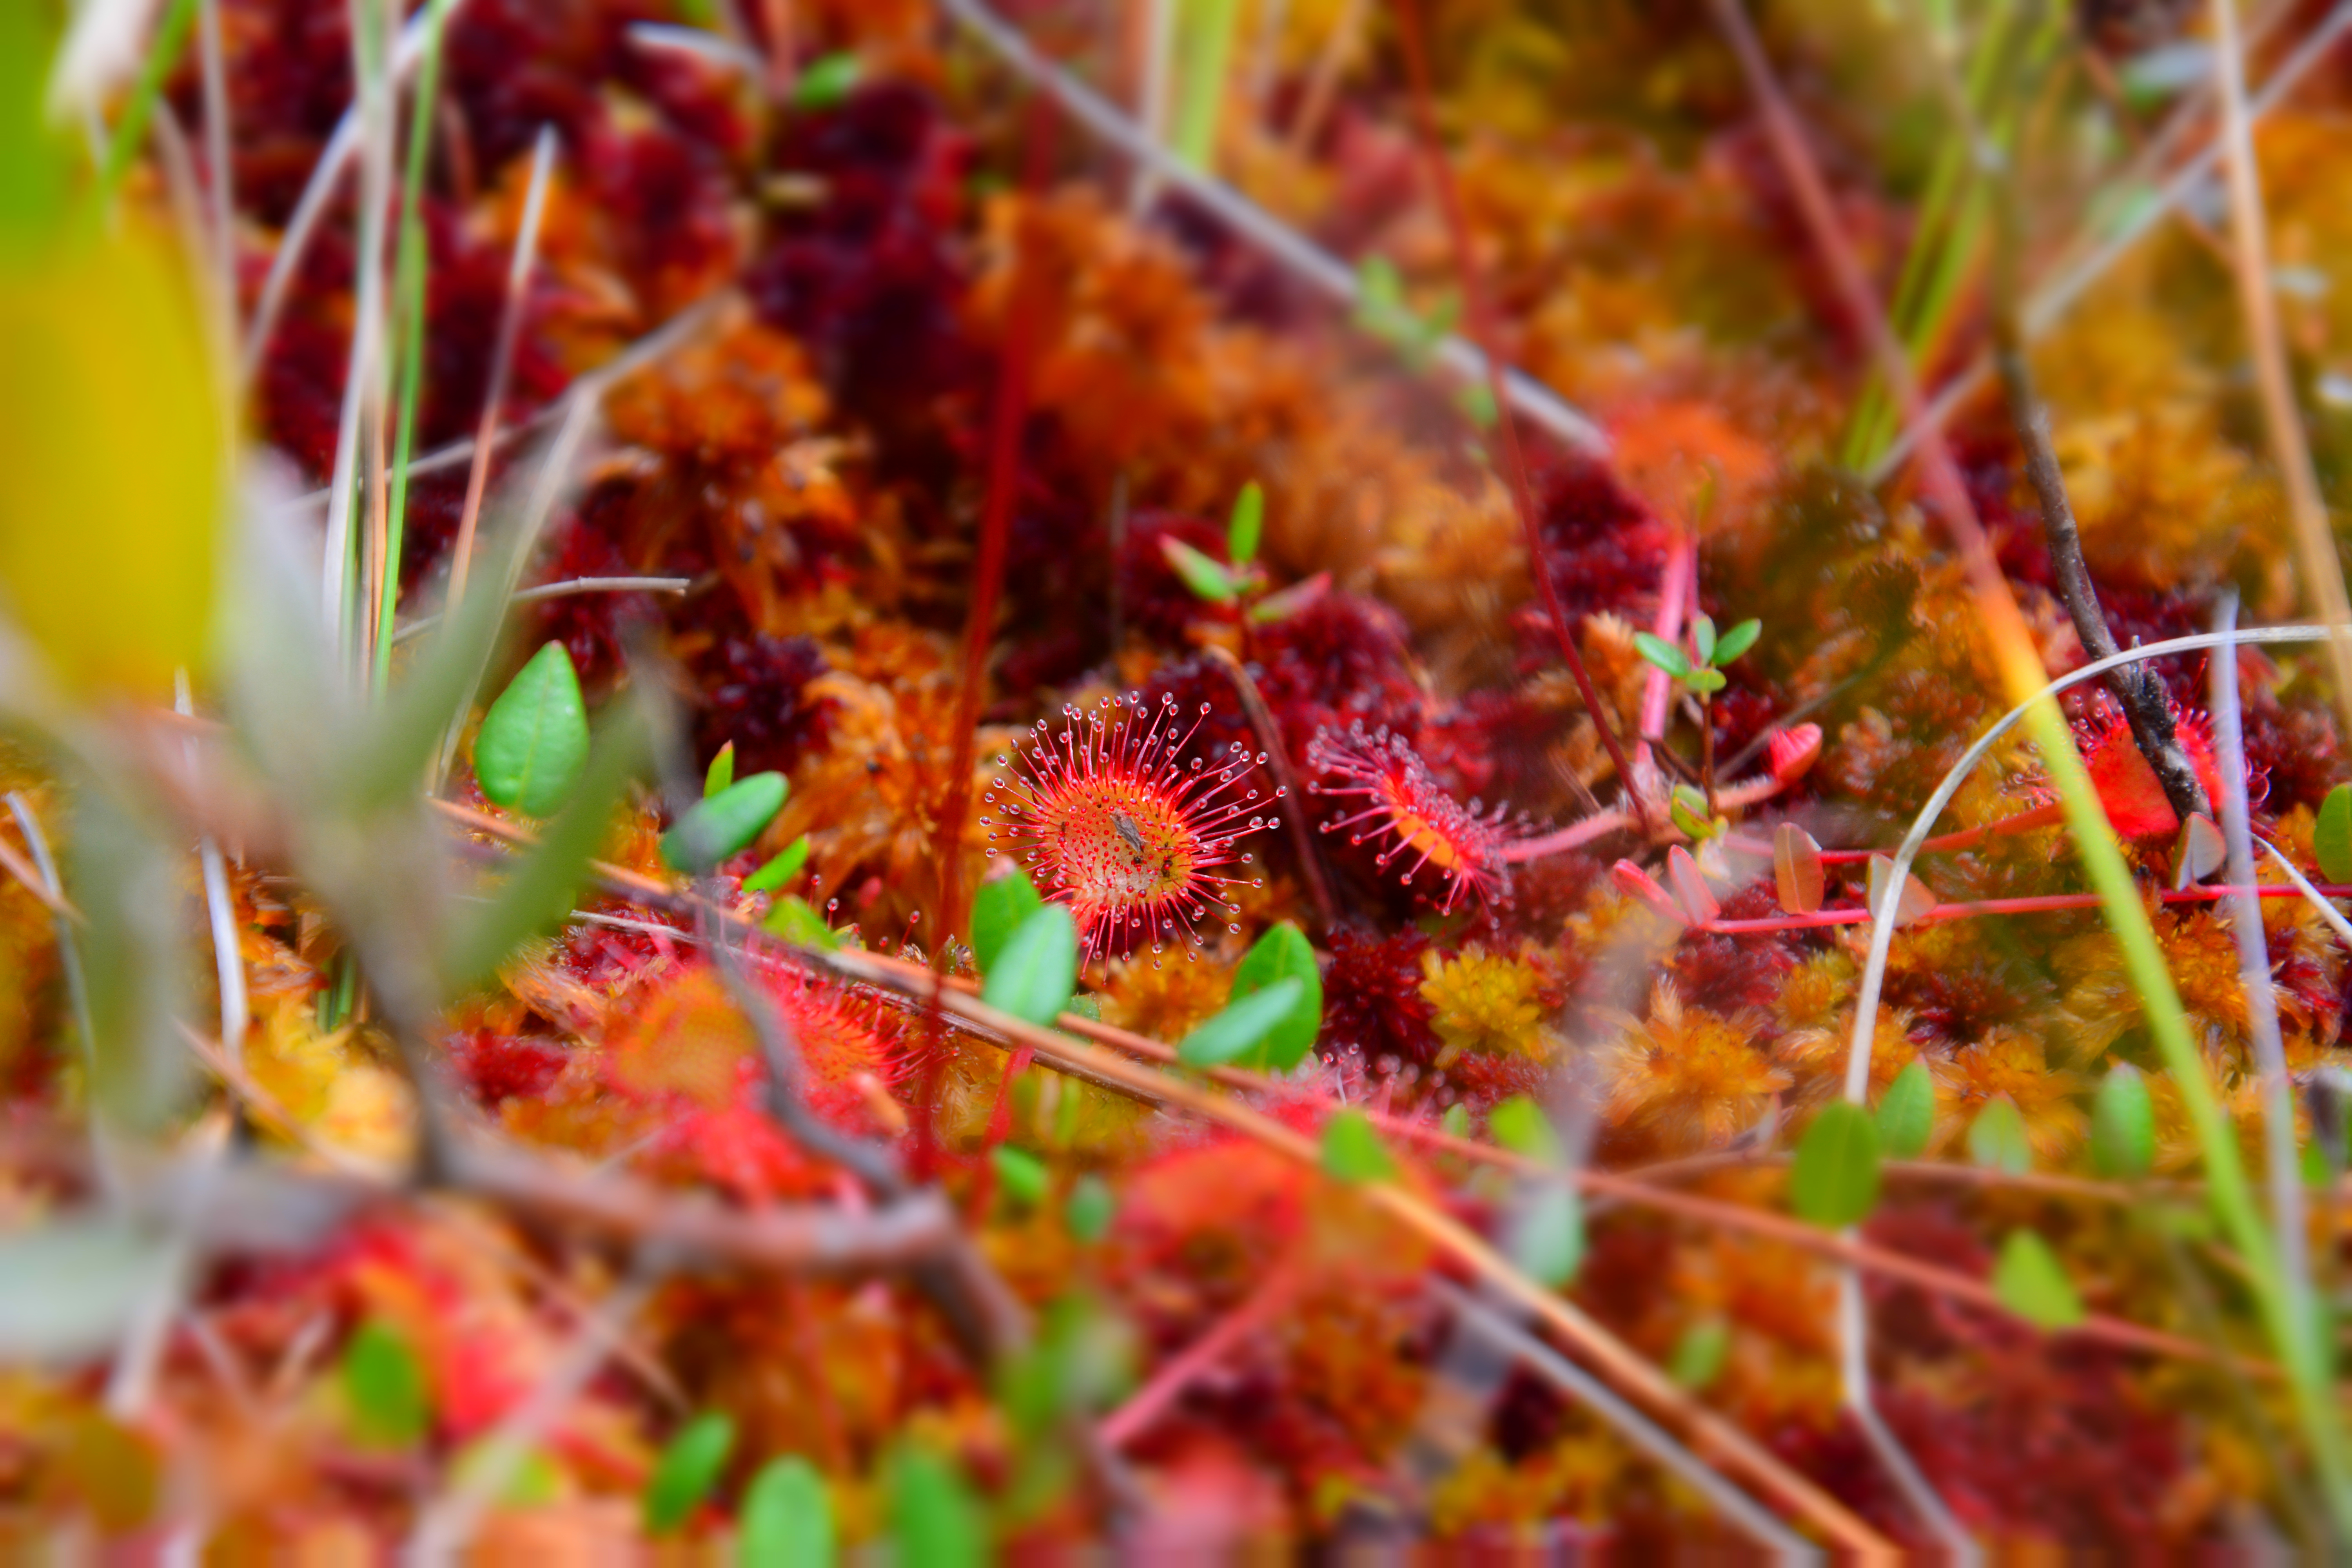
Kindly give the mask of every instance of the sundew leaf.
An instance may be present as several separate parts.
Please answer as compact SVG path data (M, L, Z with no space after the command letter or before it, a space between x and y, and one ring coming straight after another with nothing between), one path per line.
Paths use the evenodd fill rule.
M1255 560L1262 537L1265 498L1260 485L1253 479L1244 486L1235 501L1229 519L1227 546L1229 558L1235 567L1245 567Z
M701 874L751 844L782 809L789 790L782 773L768 771L737 782L718 795L696 803L660 840L663 860L676 869Z
M550 640L528 661L488 710L475 741L473 766L485 796L496 804L543 818L561 807L586 764L590 738L583 695L572 663L562 641Z
M1727 1362L1730 1341L1729 1324L1721 1318L1709 1318L1693 1324L1680 1336L1667 1362L1667 1372L1677 1384L1695 1393L1703 1392L1717 1381Z
M1775 829L1774 852L1776 893L1784 910L1792 914L1811 913L1822 907L1826 890L1825 871L1820 846L1805 830L1792 823L1782 823Z
M368 1319L354 1331L345 1349L341 1367L341 1383L350 1408L355 1437L365 1446L389 1449L407 1449L422 1440L430 1423L431 1412L423 1369L406 1339L382 1319Z
M2323 801L2314 826L2313 842L2315 856L2324 879L2333 885L2352 882L2352 784L2340 784L2330 790Z
M1197 549L1171 536L1163 536L1160 542L1164 558L1196 597L1211 602L1226 603L1235 598L1239 589L1231 573L1222 564Z
M1350 1108L1339 1110L1327 1124L1321 1144L1321 1164L1326 1173L1338 1180L1352 1184L1387 1180L1397 1174L1396 1163L1362 1111Z
M643 1515L646 1532L658 1537L678 1530L715 1487L737 1437L734 1420L723 1412L711 1411L696 1415L675 1436L660 1455L643 1496Z
M1971 1124L1966 1138L1972 1161L1980 1166L2021 1175L2032 1169L2032 1158L2022 1116L2013 1100L2004 1094L1988 1101Z
M1287 1071L1302 1061L1312 1048L1321 1026L1323 1001L1321 978L1311 944L1296 923L1286 921L1270 927L1254 944L1236 969L1229 993L1229 1005L1286 980L1297 980L1299 989L1296 1001L1265 1034L1262 1056L1251 1065L1271 1071Z
M1889 1087L1877 1110L1875 1120L1884 1152L1897 1159L1914 1159L1925 1150L1933 1133L1935 1103L1933 1081L1924 1063L1916 1060L1903 1069Z
M977 965L984 976L993 969L999 954L1018 929L1045 906L1028 876L1017 871L982 883L974 896L971 917L971 942Z
M991 1152L991 1162L999 1181L1006 1192L1024 1205L1037 1205L1048 1194L1050 1178L1046 1167L1034 1155L1009 1145L1000 1145Z
M1866 1111L1845 1100L1832 1100L1815 1118L1800 1144L1790 1172L1790 1193L1792 1207L1801 1217L1818 1225L1836 1228L1854 1224L1869 1215L1878 1196L1880 1152L1877 1128Z
M1066 905L1051 904L1026 919L1004 945L994 966L984 973L982 998L990 1005L1039 1026L1050 1026L1067 1002L1075 986L1077 961L1076 924Z
M1538 1283L1554 1289L1573 1280L1585 1251L1584 1226L1578 1192L1561 1181L1548 1181L1538 1184L1521 1209L1513 1228L1511 1254L1521 1269Z
M2095 1169L2111 1179L2132 1180L2145 1176L2153 1165L2155 1148L2152 1100L2144 1078L2134 1065L2119 1061L2109 1071L2095 1096L2090 1141Z
M2021 1228L2009 1233L1994 1268L1991 1281L1996 1297L2008 1310L2046 1330L2063 1330L2083 1322L2085 1310L2055 1254L2035 1231Z
M734 783L734 744L730 740L723 745L713 758L706 773L703 792L704 798L708 799L722 793Z
M741 886L745 892L772 892L788 884L800 873L811 854L811 840L803 835L745 879Z
M889 1516L898 1561L913 1568L977 1568L987 1560L987 1539L980 1508L963 1479L946 1458L912 1444L900 1447L890 1468Z
M830 1497L823 1479L805 1458L791 1454L768 1462L745 1488L740 1509L736 1560L739 1568L830 1568L836 1559L836 1531Z
M1554 1167L1561 1162L1562 1152L1556 1130L1549 1118L1532 1099L1521 1094L1499 1103L1489 1113L1488 1129L1496 1143L1526 1158Z
M1259 1047L1297 1005L1304 991L1297 977L1285 977L1265 990L1241 997L1188 1034L1179 1047L1179 1059L1189 1066L1206 1067L1224 1064Z

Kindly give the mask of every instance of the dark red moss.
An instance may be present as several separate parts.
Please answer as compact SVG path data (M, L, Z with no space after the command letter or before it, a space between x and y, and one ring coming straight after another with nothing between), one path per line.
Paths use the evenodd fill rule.
M451 1040L449 1054L462 1079L479 1103L488 1109L506 1098L530 1098L543 1093L563 1068L571 1054L562 1043L547 1037L511 1035L480 1027Z
M789 771L804 747L821 741L827 705L806 695L806 685L827 668L821 648L809 637L785 637L742 629L722 634L708 651L692 662L698 689L703 693L694 725L698 763L705 765L729 741L734 743L738 776L768 770Z
M969 139L948 124L931 93L901 80L864 85L835 109L788 118L776 143L774 166L823 182L823 202L773 214L764 243L745 273L744 286L764 319L802 339L844 406L867 423L893 430L924 423L937 397L965 386L979 365L959 318L969 276L958 231L964 207L962 183L971 157Z
M1203 519L1169 511L1145 510L1129 517L1116 567L1121 610L1126 624L1164 648L1185 648L1185 628L1194 621L1230 618L1230 611L1200 599L1186 584L1168 561L1162 542L1171 538L1195 549L1222 563L1226 560L1225 530Z
M1411 735L1419 730L1423 706L1421 690L1412 675L1405 627L1396 613L1377 601L1354 594L1329 593L1291 616L1256 630L1257 684L1295 756L1302 758L1318 728L1342 730L1354 721Z
M1671 962L1675 986L1688 1003L1721 1014L1730 1014L1744 1009L1769 1010L1787 976L1805 955L1806 942L1801 933L1747 932L1735 934L1687 933L1675 948ZM1781 912L1771 883L1759 881L1742 888L1723 900L1723 919L1742 921L1771 918Z
M1344 929L1331 935L1331 961L1324 975L1325 1019L1316 1049L1328 1061L1352 1052L1375 1068L1385 1059L1426 1069L1433 1061L1441 1044L1431 1024L1433 1010L1419 990L1425 978L1420 958L1432 946L1428 937L1412 929L1383 938L1368 938Z

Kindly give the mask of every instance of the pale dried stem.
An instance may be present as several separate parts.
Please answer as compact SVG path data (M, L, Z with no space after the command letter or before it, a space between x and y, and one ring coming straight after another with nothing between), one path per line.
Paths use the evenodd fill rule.
M556 144L552 128L542 126L535 141L531 173L508 275L501 313L454 549L446 603L453 606L463 601L481 508L486 494L489 466L497 443L500 411L505 400L530 279L535 264L539 235Z
M2210 0L2215 77L2222 109L2221 142L2226 169L2237 286L2262 404L2286 498L2306 595L2315 618L2336 632L2326 646L2337 713L2344 731L2352 734L2352 597L2347 597L2343 569L2294 395L2270 271L2266 223L2243 81L2243 64L2234 0Z

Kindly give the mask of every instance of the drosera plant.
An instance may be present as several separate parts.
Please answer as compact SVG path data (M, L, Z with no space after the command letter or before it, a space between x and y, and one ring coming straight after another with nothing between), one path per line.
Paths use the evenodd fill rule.
M1234 742L1215 763L1181 760L1185 745L1212 710L1204 702L1186 727L1171 695L1153 708L1134 693L1103 699L1087 710L1066 706L1058 734L1040 720L1026 744L996 759L1001 772L982 795L992 856L1008 855L1034 875L1046 901L1067 907L1089 960L1148 944L1157 960L1172 939L1192 957L1209 941L1202 924L1240 913L1227 890L1244 884L1227 870L1253 860L1239 846L1248 835L1280 826L1258 790L1244 784L1252 768L1266 759Z

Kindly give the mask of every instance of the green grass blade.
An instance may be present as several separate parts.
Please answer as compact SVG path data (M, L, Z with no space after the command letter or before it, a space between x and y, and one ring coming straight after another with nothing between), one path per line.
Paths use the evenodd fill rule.
M379 608L377 645L373 658L374 689L380 695L388 678L404 549L408 478L423 374L428 258L419 208L429 157L442 44L453 0L431 0L411 110L410 137L402 190L395 253L394 309L401 326L394 366L396 420L389 496L384 574Z

